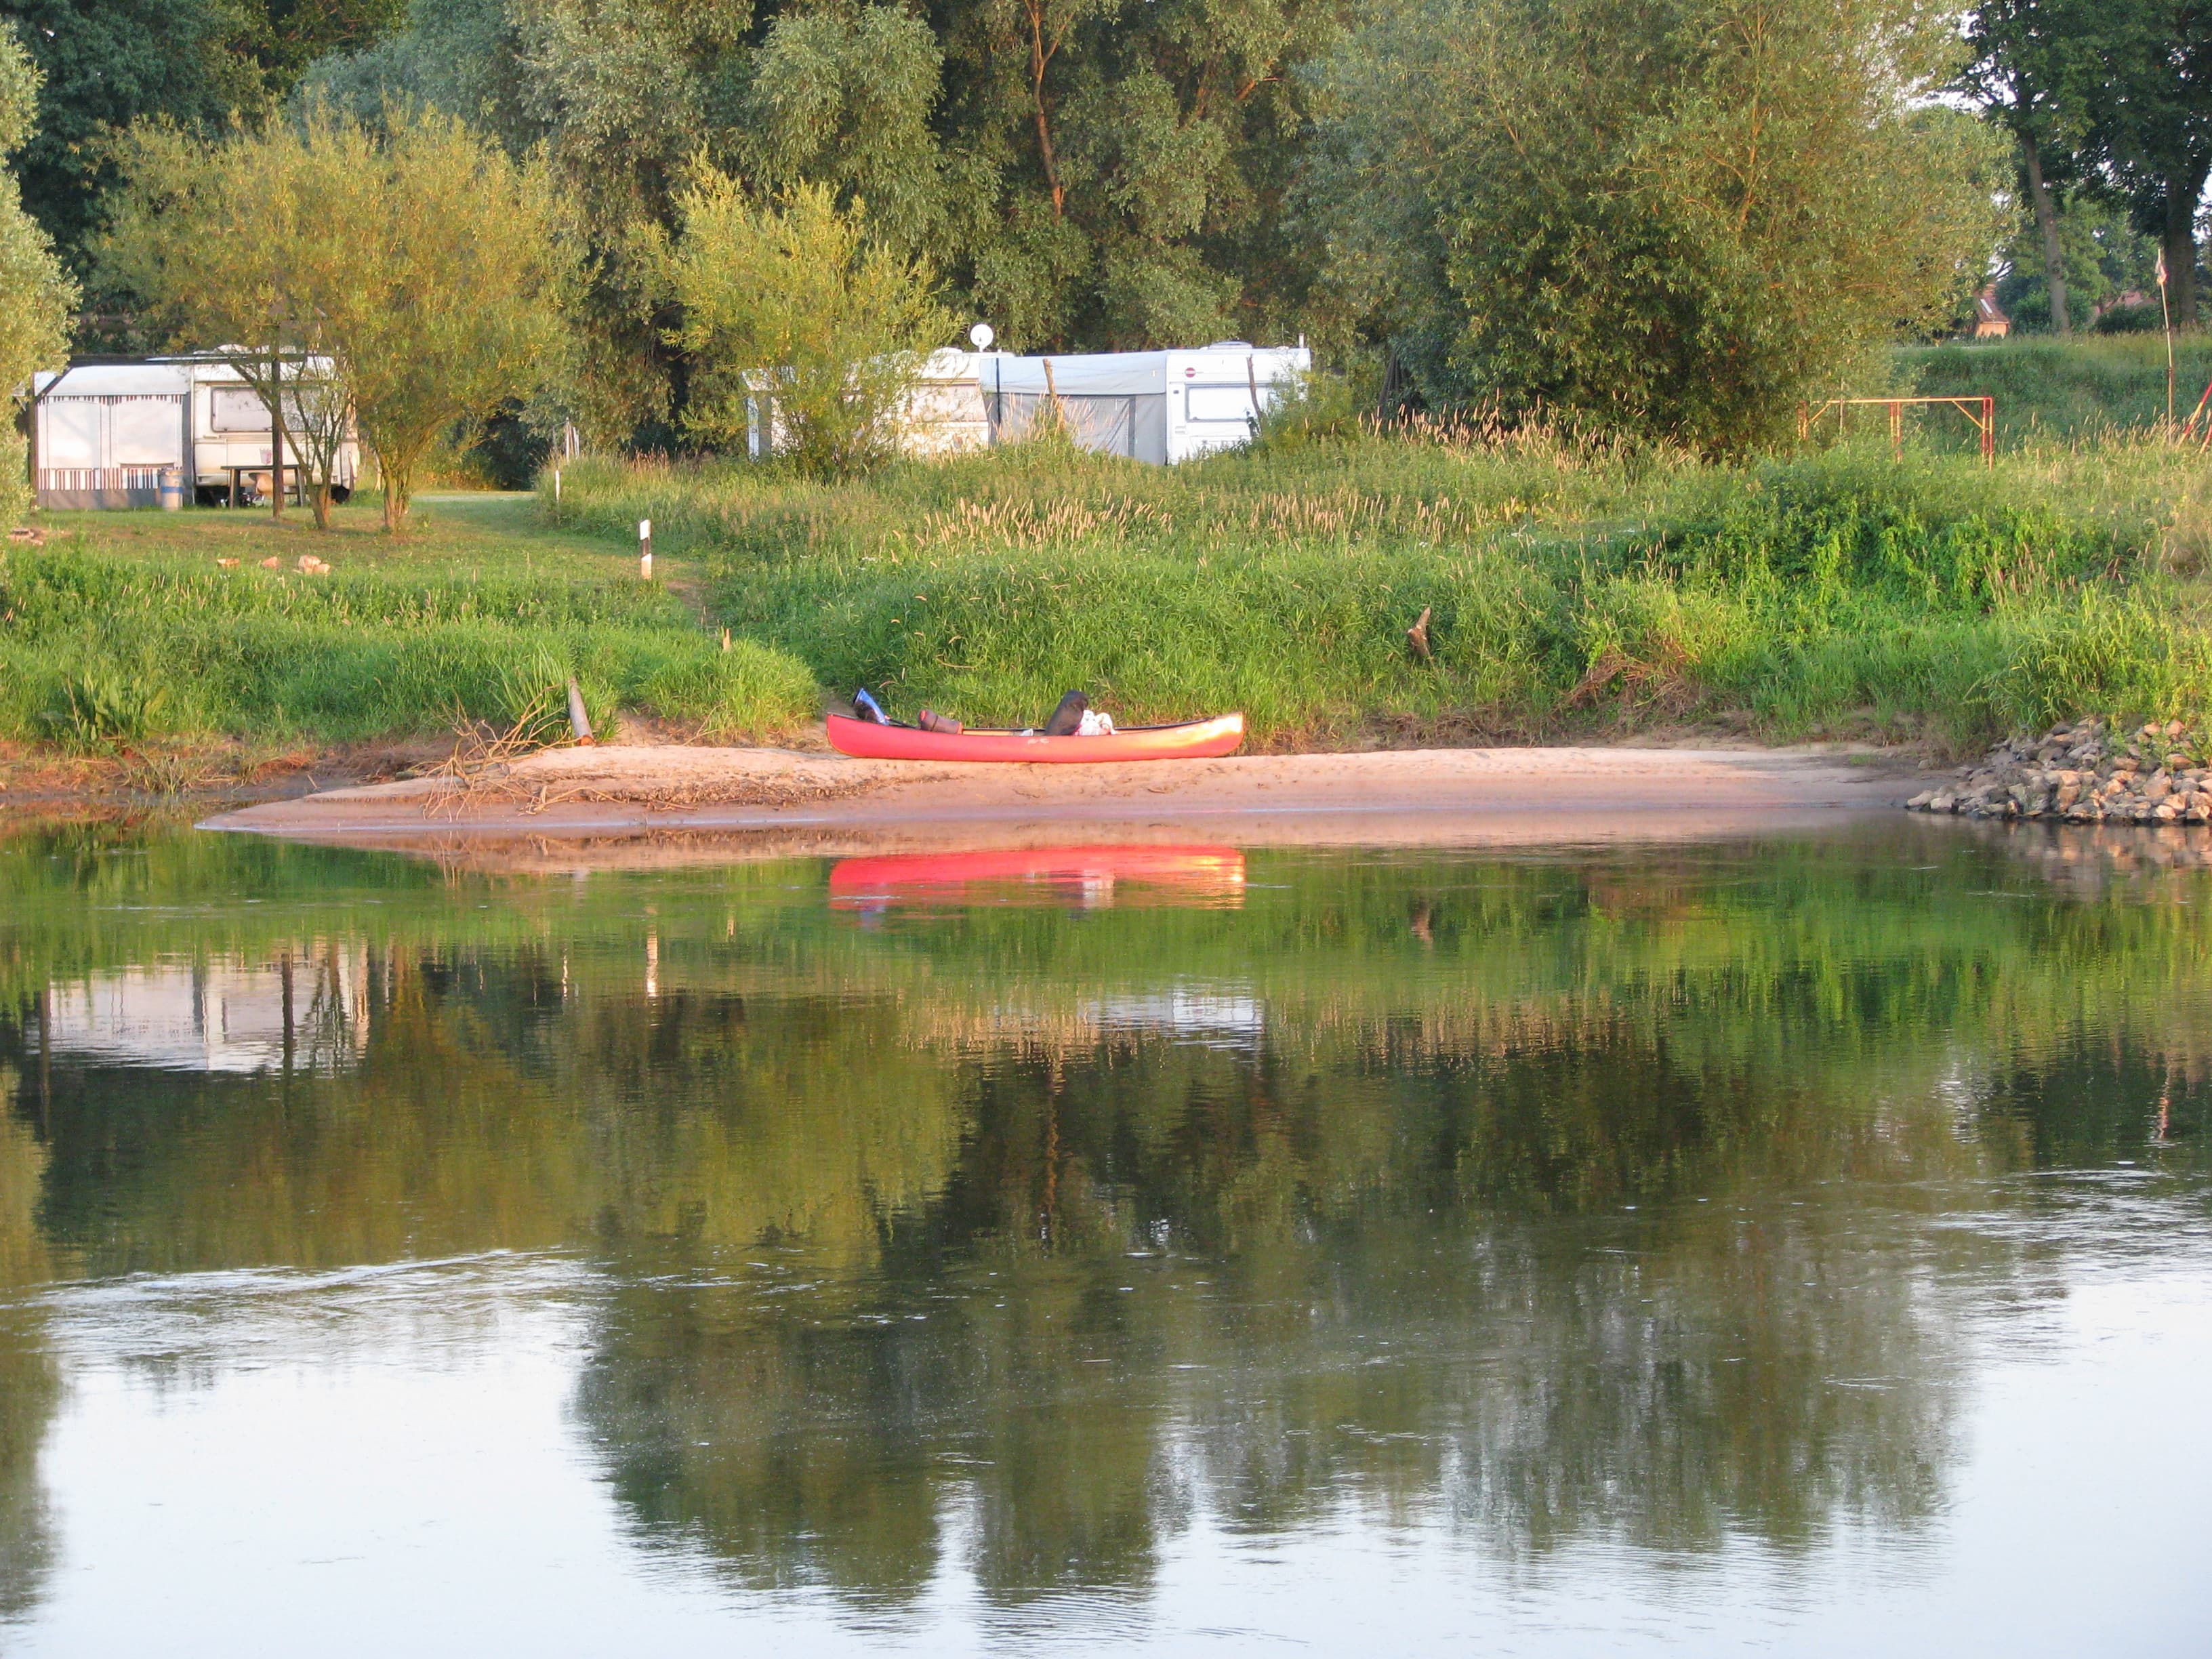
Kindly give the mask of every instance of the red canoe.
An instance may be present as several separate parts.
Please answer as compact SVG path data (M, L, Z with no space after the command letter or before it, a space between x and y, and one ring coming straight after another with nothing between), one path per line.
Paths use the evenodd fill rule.
M1212 845L1109 845L994 849L954 853L850 857L840 860L830 872L829 884L832 908L875 910L890 905L971 905L981 902L1023 903L1074 896L1091 908L1123 901L1241 905L1246 880L1244 855L1238 848Z
M857 757L950 761L1043 763L1091 763L1217 757L1230 755L1241 746L1244 731L1240 712L1206 720L1159 726L1133 727L1097 737L1048 736L1001 730L969 730L957 733L928 732L912 726L879 724L836 714L827 715L828 739L838 751Z

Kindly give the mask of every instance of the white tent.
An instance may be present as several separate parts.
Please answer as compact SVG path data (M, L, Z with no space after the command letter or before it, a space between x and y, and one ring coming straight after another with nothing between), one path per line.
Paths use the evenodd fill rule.
M994 352L942 351L933 354L911 404L904 441L912 454L939 454L1020 440L1054 412L1082 447L1166 465L1250 441L1260 416L1310 370L1310 353L1304 348L1259 348L1233 340L1193 350L1030 356Z
M170 362L83 366L35 374L37 491L40 505L64 508L155 505L161 469L184 465L188 444L190 376L183 367Z

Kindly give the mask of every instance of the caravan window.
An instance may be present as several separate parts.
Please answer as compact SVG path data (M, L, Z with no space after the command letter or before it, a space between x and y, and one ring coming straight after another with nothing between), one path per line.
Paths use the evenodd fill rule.
M181 398L155 396L116 398L112 409L112 464L120 466L156 466L179 464L183 459Z
M1249 388L1243 386L1190 386L1187 396L1187 417L1193 422L1231 421L1244 423L1250 422L1253 405Z
M268 413L258 397L249 389L232 387L213 387L210 402L210 429L216 433L250 433L266 434L271 429Z

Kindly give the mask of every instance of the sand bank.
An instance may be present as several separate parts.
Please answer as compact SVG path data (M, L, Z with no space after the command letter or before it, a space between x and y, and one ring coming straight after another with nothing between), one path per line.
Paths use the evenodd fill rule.
M1845 813L1893 810L1922 783L1905 763L1804 750L1601 748L1405 750L1073 767L875 762L774 750L662 747L551 750L464 781L441 776L338 790L222 813L203 826L332 844L401 849L512 867L645 865L741 857L1036 844L1172 842L1196 835L1237 844L1518 845L1709 836L1816 824Z

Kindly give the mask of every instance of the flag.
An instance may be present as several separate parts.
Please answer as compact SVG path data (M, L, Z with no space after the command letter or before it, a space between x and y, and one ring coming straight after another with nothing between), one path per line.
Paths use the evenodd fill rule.
M2167 286L2168 276L2165 251L2161 246L2157 253L2155 270L2157 282L2162 289Z

